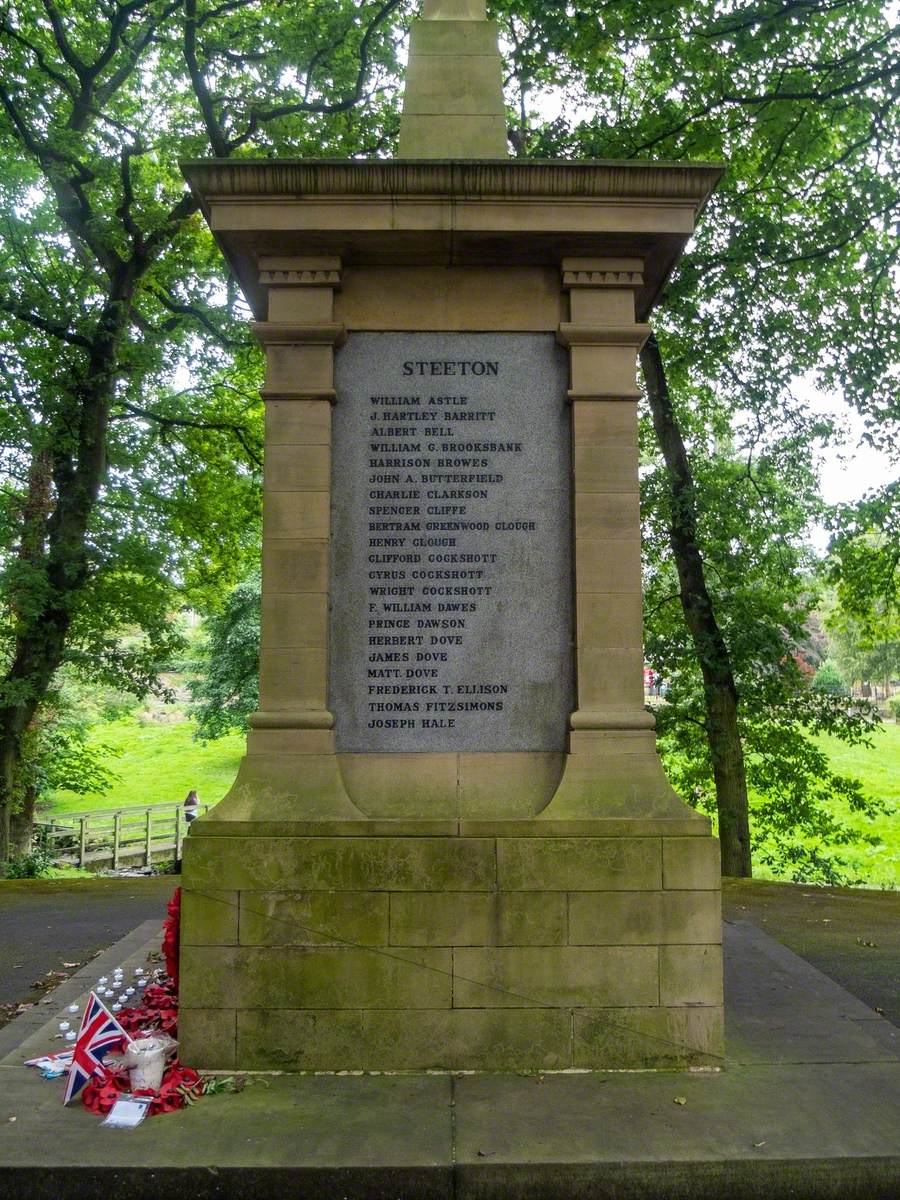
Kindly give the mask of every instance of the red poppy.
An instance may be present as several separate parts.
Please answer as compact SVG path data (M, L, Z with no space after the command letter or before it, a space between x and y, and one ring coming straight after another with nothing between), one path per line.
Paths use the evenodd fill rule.
M123 1092L127 1092L130 1086L128 1076L121 1072L115 1072L109 1071L104 1076L95 1078L86 1084L82 1092L83 1102L89 1110L100 1115L106 1115L111 1109Z
M164 934L162 950L166 963L166 970L176 987L178 983L178 964L180 921L181 888L177 887L168 905L168 917L163 921Z
M178 1006L178 955L181 889L177 888L168 906L168 915L164 923L164 936L162 947L168 978L155 981L144 989L138 1005L122 1009L116 1017L129 1035L145 1032L163 1032L173 1037L177 1036ZM166 1069L158 1093L149 1090L135 1091L135 1095L149 1095L153 1097L149 1110L150 1116L175 1111L183 1107L189 1100L203 1095L203 1080L196 1070L181 1065L176 1058ZM107 1114L120 1095L131 1090L129 1076L123 1071L108 1070L86 1085L82 1093L84 1103L92 1112Z

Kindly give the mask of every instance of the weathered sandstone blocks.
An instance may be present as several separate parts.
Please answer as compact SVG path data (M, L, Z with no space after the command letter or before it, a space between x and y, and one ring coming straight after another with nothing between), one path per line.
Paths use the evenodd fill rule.
M187 950L182 987L182 1041L186 1059L208 1068L319 1070L413 1069L496 1070L716 1065L722 1058L721 931L716 842L710 837L262 837L191 837L186 845L182 941Z

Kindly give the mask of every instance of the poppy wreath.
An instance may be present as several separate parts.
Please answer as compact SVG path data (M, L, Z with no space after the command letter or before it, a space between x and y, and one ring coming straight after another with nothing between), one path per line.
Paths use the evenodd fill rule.
M177 1060L165 1072L159 1090L155 1092L146 1089L132 1091L128 1075L123 1071L109 1070L86 1085L82 1093L83 1103L91 1112L106 1116L123 1093L151 1097L148 1115L153 1116L177 1111L204 1094L204 1083L199 1073L194 1069L182 1066Z
M149 1112L151 1116L177 1111L204 1094L204 1082L196 1070L183 1066L176 1060L165 1072L159 1090L155 1093L148 1091L136 1091L134 1095L147 1095L152 1096Z
M178 994L172 981L163 981L148 986L143 993L140 1006L124 1008L116 1015L119 1022L129 1035L160 1032L169 1034L173 1038L177 1036L178 1008Z
M90 1111L100 1115L107 1115L122 1093L130 1090L129 1078L125 1072L104 1069L103 1072L87 1083L83 1089L82 1094L83 1103Z
M173 982L177 991L178 981L178 966L180 923L181 888L177 887L168 905L167 910L168 914L163 923L164 935L162 946L162 951L166 964L166 973Z
M177 1037L178 1005L178 957L181 889L177 888L168 906L168 915L164 922L164 936L162 947L168 976L145 987L139 1005L122 1009L115 1017L129 1035L163 1033ZM176 1058L167 1068L158 1091L134 1091L134 1095L148 1095L153 1097L148 1111L150 1116L176 1111L204 1094L204 1081L195 1069L183 1066ZM125 1071L104 1068L100 1074L86 1085L82 1092L83 1102L92 1112L105 1116L123 1093L132 1093L129 1077Z

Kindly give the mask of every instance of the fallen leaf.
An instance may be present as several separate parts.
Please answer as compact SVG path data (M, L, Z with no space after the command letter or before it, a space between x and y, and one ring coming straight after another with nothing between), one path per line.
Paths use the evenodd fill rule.
M679 1096L674 1098L673 1102L678 1105L682 1106L686 1105L687 1101L686 1097Z
M857 944L869 948L877 948L877 944L871 941L866 940L861 937L857 937L856 940Z
M831 923L832 919L824 918L823 917L822 922L823 923Z
M8 1118L9 1122L12 1123L16 1121L18 1117L14 1116L12 1116Z
M488 1157L493 1156L494 1152L487 1151L479 1149L477 1152L477 1157Z
M759 1148L766 1145L767 1144L765 1140L759 1142L753 1143L754 1148Z
M82 965L80 962L63 962L62 966L66 968L76 968Z
M884 1010L878 1006L874 1006L874 1011L881 1016L884 1016Z

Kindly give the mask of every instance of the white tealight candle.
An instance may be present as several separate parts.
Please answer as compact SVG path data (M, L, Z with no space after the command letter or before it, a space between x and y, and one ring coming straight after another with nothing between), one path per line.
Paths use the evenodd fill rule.
M133 995L135 991L134 987L127 987L125 994L128 998Z
M77 1013L79 1010L79 1005L74 1003L67 1007L70 1013Z
M145 978L140 978L138 982L138 988L143 988L147 986L148 980Z
M122 1004L116 1003L112 1005L112 1012L118 1012L122 1009Z
M132 973L136 976L140 976L144 974L144 969L140 967L136 967Z
M67 1041L74 1041L76 1038L76 1033L73 1029L64 1034Z
M59 1021L59 1030L64 1033L70 1029L70 1022L66 1020Z
M114 995L113 989L107 988L103 993L104 997L110 997Z
M98 978L98 985L103 986L108 982L108 978L105 976Z

